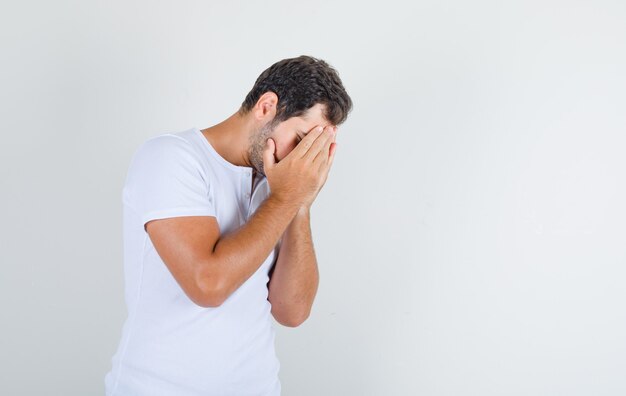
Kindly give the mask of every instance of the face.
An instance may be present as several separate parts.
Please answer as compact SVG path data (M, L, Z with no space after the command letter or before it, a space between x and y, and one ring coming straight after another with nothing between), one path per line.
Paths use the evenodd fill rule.
M257 133L252 136L249 151L249 155L250 161L257 171L264 175L263 164L263 154L266 140L271 137L274 141L276 145L275 159L278 163L293 150L304 136L315 127L320 126L324 127L331 124L323 117L323 104L317 104L309 109L304 115L290 118L271 128L270 122L260 129Z

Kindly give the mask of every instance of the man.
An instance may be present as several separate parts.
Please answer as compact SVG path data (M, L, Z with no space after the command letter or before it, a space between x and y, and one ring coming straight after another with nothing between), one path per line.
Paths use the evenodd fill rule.
M105 377L106 395L238 396L249 395L278 396L281 390L271 317L285 326L296 327L308 318L318 285L318 271L310 230L310 207L327 178L336 151L335 128L346 120L353 104L335 70L325 62L308 56L278 61L262 73L236 113L217 125L201 130L194 128L182 132L159 135L144 142L133 155L123 190L125 296L128 312L118 349L112 360L112 369Z

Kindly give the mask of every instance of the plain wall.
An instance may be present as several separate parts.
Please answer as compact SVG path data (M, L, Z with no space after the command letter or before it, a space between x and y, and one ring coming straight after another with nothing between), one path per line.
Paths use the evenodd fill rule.
M126 313L123 299L121 190L132 153L147 138L192 127L207 128L234 113L260 73L276 61L305 54L327 60L340 75L355 104L349 119L339 130L337 155L327 183L312 208L312 229L320 270L320 285L310 318L299 328L276 326L283 395L626 395L626 226L626 4L621 1L369 1L324 1L202 2L198 1L18 2L3 4L0 13L1 71L0 75L1 279L0 393L6 395L101 395Z

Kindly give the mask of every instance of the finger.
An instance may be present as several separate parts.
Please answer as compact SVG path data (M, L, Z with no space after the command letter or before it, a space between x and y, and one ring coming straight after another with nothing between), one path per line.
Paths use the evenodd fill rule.
M335 155L337 147L337 143L335 142L333 142L330 148L329 157L328 161L325 164L321 165L326 167L327 174L329 172L333 162Z
M331 137L327 139L323 146L323 147L319 152L313 161L314 164L319 164L320 162L324 162L328 161L329 156L329 152L331 144L335 141L335 137L336 135L331 133ZM332 132L335 129L331 129ZM311 150L313 149L312 147Z
M321 135L324 129L323 127L319 126L308 132L306 135L298 144L288 155L293 155L299 158L305 155L308 150L316 139Z
M306 153L302 157L309 160L314 163L316 157L324 147L328 140L332 141L333 137L333 130L331 126L327 126L322 134L318 136Z
M324 185L328 177L332 163L335 154L336 148L337 143L333 142L330 147L329 158L327 161L321 163L320 167L318 169L319 174L322 176L322 186Z
M332 145L331 145L328 164L329 168L331 167L334 159L337 148L338 143L334 142L333 143Z
M263 161L265 170L272 169L276 162L274 154L275 154L275 142L270 137L266 142L265 147L263 151Z

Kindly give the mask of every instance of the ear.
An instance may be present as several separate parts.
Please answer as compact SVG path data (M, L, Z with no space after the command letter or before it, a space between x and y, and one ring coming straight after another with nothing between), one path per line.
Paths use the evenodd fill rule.
M268 121L272 120L276 114L276 110L278 101L278 97L275 93L271 91L267 91L259 97L259 98L253 109L253 113L256 119L260 121L264 124Z

